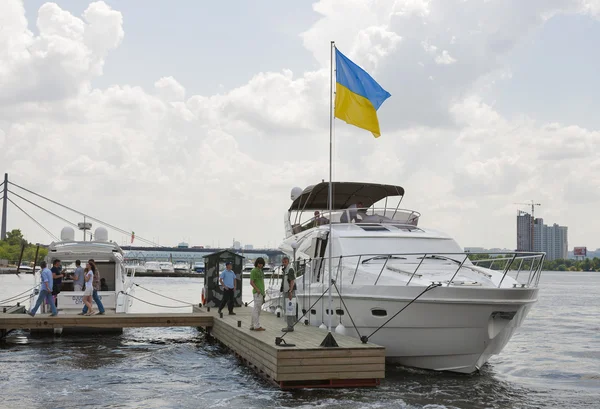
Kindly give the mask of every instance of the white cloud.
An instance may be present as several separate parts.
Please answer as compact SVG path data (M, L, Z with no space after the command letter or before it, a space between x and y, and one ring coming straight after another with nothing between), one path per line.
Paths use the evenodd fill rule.
M456 62L456 61L457 60L450 56L447 50L443 50L441 54L436 56L435 59L436 64L440 64L447 65L452 64Z
M160 98L166 101L182 101L185 97L185 88L178 82L174 78L170 76L171 77L164 77L155 82L154 86Z
M556 222L577 226L577 218L567 211L572 204L600 196L600 165L593 155L599 149L600 133L572 124L542 124L524 114L506 118L479 94L498 78L511 79L503 55L557 13L585 13L597 17L597 3L576 1L482 2L405 0L397 1L322 0L313 7L322 18L302 33L302 42L321 65L314 71L299 73L288 70L255 73L246 84L214 95L190 95L172 72L156 80L153 90L120 83L103 89L92 88L92 80L102 74L107 55L123 42L126 17L102 2L91 3L80 19L51 2L40 7L37 18L38 36L28 29L22 1L9 0L0 5L0 142L0 160L14 181L149 238L161 236L161 243L173 244L192 235L193 244L229 244L233 237L241 241L275 245L282 236L282 213L289 204L290 187L310 185L328 176L328 40L335 39L341 50L367 69L393 96L379 109L383 135L380 139L336 121L335 175L338 180L363 180L402 184L408 193L404 204L424 212L422 222L452 233L463 245L514 246L513 203L532 198L550 204L547 215L557 217ZM581 237L592 238L599 226L593 222L578 226ZM62 224L40 216L56 232ZM12 212L10 220L29 223Z

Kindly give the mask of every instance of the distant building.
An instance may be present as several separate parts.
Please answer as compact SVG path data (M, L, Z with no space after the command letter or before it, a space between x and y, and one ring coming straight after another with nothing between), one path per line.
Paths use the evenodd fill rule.
M244 244L244 250L253 250L254 248L254 246L250 244L246 244L245 246Z
M546 253L546 260L564 259L568 259L568 228L565 226L560 226L556 223L551 226L544 224L542 218L536 218L534 225L534 251L541 251Z
M568 251L568 227L555 224L549 226L544 224L542 218L535 218L533 225L533 249L531 245L531 238L532 230L531 225L532 219L529 213L522 211L518 211L517 218L517 251L527 251L546 252L546 260L565 259L569 256Z
M532 220L530 214L523 211L518 211L517 218L517 251L533 251L531 243L531 224Z
M600 249L593 250L587 249L585 258L593 259L594 258L600 258ZM577 255L577 257L574 253L574 251L569 251L568 254L568 258L571 259L580 259L581 257Z

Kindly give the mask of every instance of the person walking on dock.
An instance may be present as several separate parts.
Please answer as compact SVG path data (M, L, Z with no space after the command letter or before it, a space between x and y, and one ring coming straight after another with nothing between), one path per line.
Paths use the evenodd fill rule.
M259 321L261 309L264 302L265 292L263 268L265 264L263 257L258 257L254 263L255 267L251 270L250 277L250 284L252 287L254 307L253 308L251 325L250 330L259 331L265 331L265 329L261 326Z
M44 300L50 305L52 312L51 316L56 316L58 313L52 297L53 279L51 270L47 268L47 264L44 260L40 264L40 268L42 269L41 276L41 282L40 291L35 305L33 309L28 312L30 316L34 317L38 309L41 305Z
M93 287L94 271L94 267L89 264L86 266L85 283L85 289L83 295L83 301L88 311L84 314L87 316L93 315L93 308L92 301Z
M286 306L287 302L292 300L295 295L296 286L295 285L295 272L293 268L289 265L289 257L284 256L282 260L283 267L282 270L282 282L280 291L283 293L282 301L283 299L283 311L286 311ZM286 315L287 326L281 330L284 332L294 332L295 316L293 315Z
M83 285L85 281L84 274L84 269L81 265L81 261L79 260L75 260L76 268L74 271L73 277L74 283L74 291L82 291L83 289Z
M57 295L61 292L62 280L66 275L62 272L62 268L61 261L57 259L52 262L53 266L51 269L52 274L53 282L52 294L54 297L55 306L58 306Z
M220 314L227 303L229 315L236 315L233 310L234 306L234 301L236 286L236 277L235 273L231 270L232 266L232 262L227 260L225 270L220 274L219 279L220 284L223 286L223 297L218 310Z
M101 300L98 294L98 291L101 290L101 279L99 270L93 258L88 261L91 267L93 264L94 270L93 289L92 293L92 297L98 308L98 315L105 315L105 309ZM86 315L88 311L88 307L84 305L83 311L77 315Z

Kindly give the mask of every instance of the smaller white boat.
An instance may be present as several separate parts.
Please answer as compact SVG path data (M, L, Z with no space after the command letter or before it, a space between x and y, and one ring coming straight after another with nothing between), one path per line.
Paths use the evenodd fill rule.
M181 261L173 264L173 270L176 272L185 273L189 272L190 269L188 263L186 262Z
M149 261L145 263L145 266L146 272L151 273L158 273L162 272L161 264L155 261Z
M250 274L253 268L254 268L254 264L250 262L249 262L245 264L243 269L242 272L242 277L245 278L250 278Z
M60 260L63 266L63 272L68 275L60 283L60 291L56 296L58 307L61 315L75 315L82 312L84 291L75 290L72 273L74 269L76 260L80 260L83 267L89 259L94 259L101 279L101 287L97 294L103 305L107 315L128 313L133 302L134 286L134 272L126 267L122 249L115 243L108 240L108 234L106 229L102 227L96 228L93 241L75 241L75 231L70 227L64 227L61 232L61 241L51 243L48 248L48 254L44 260L51 266L54 260ZM55 333L71 332L75 333L93 331L122 332L122 328L118 327L113 328L107 327L99 328L69 327L67 322L66 327L49 330ZM34 277L36 286L29 300L30 305L29 310L36 304L39 293L40 278L38 272ZM37 313L50 313L50 307L43 303ZM94 313L99 311L94 300ZM48 331L31 328L32 331Z
M18 268L19 272L26 273L31 273L33 272L33 268L28 265L29 264L22 263Z
M195 262L193 270L198 273L203 273L205 269L205 263L202 261L198 262Z
M147 270L145 266L140 260L136 259L130 259L126 261L125 266L127 268L132 269L137 273L145 273Z
M162 262L158 263L160 264L161 271L165 273L170 273L175 271L172 263L170 262Z

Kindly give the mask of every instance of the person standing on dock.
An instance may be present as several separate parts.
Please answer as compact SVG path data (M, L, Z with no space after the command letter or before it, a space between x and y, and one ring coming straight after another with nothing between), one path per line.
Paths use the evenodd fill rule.
M97 306L99 311L97 315L105 315L105 309L101 300L97 292L101 289L101 279L99 270L93 258L87 261L92 266L93 264L94 269L93 290L92 297ZM88 306L84 306L83 311L77 315L86 315L88 310Z
M283 311L286 311L286 304L288 300L292 300L295 295L296 286L295 285L295 272L293 268L289 264L289 257L285 256L282 259L283 268L282 266L282 283L280 291L283 293L282 301L283 299ZM295 331L293 327L295 323L295 316L286 314L287 326L281 330L284 332L291 332Z
M40 291L35 305L33 309L28 312L30 316L34 317L38 309L41 305L44 300L50 305L52 312L51 316L56 316L58 313L52 297L53 280L53 276L51 270L47 268L47 264L44 260L40 264L40 268L42 269L41 276L41 282Z
M81 265L81 261L79 260L75 260L76 268L74 271L73 277L74 283L74 291L82 291L85 278L84 277L84 269Z
M86 287L83 294L83 301L87 310L85 314L87 316L93 315L92 295L93 291L93 280L95 275L94 272L95 268L88 263L86 270L85 279L85 285Z
M253 306L252 318L250 330L259 331L266 331L259 323L261 308L264 302L265 292L263 268L265 264L263 257L258 257L255 262L255 267L251 270L250 277L250 284L252 287L254 305Z
M54 297L55 306L57 306L57 296L61 291L62 279L66 276L62 272L62 268L60 260L53 260L53 266L51 269L52 274L53 282L52 294Z
M232 269L232 262L227 260L225 270L220 274L219 279L221 286L223 286L223 297L219 307L218 311L220 314L227 303L229 315L236 315L233 310L234 306L234 302L236 286L236 276Z

